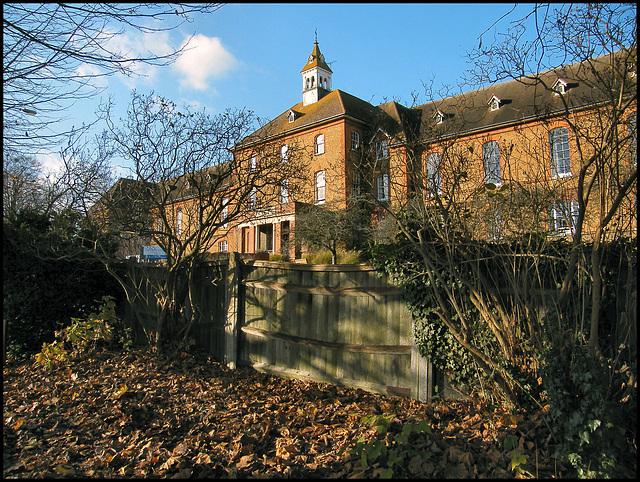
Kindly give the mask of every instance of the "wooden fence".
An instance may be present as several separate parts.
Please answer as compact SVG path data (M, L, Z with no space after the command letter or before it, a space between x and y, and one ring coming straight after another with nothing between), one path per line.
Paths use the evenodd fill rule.
M413 342L413 325L410 313L401 300L401 293L373 268L365 265L310 265L241 259L237 253L230 253L228 260L207 263L200 267L198 275L197 311L198 319L191 332L197 344L230 367L251 366L257 370L281 376L343 385L378 393L411 397L423 401L430 401L433 388L432 366L418 352ZM147 306L147 316L151 322L155 307Z

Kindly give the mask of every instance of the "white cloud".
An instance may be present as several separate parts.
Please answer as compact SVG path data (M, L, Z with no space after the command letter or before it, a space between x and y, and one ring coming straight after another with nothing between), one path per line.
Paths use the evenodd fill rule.
M63 171L64 164L58 155L50 151L40 150L36 155L36 160L40 163L41 169L41 177L48 178L50 177L54 179L58 177Z
M108 42L107 49L118 53L126 58L146 58L167 55L174 51L170 44L169 33L165 32L142 33L136 32L127 32L111 37ZM140 62L132 62L126 66L133 71L135 75L131 76L120 75L121 81L130 88L135 88L136 84L141 80L147 84L152 83L158 71L158 67Z
M100 88L104 88L108 86L108 81L106 76L102 75L103 73L98 67L91 65L85 64L81 64L76 70L79 75L88 79L88 83L96 87Z
M215 37L207 37L199 33L191 38L185 50L178 59L172 66L176 70L182 75L179 85L202 91L208 89L208 82L210 78L219 78L237 66L238 62L233 55L224 48L219 38ZM187 41L185 41L182 46L184 47Z

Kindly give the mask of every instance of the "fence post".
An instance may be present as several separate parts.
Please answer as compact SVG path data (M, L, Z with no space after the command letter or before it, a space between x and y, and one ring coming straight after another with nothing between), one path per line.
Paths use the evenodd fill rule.
M412 335L411 356L411 398L412 398L424 403L431 403L433 387L433 368L431 363L424 357L420 354L415 342L415 337ZM413 334L413 326L412 331Z
M229 253L227 275L225 281L225 301L226 311L225 334L225 347L224 362L230 369L235 369L237 365L238 349L238 313L240 273L241 264L240 263L239 253L235 252Z

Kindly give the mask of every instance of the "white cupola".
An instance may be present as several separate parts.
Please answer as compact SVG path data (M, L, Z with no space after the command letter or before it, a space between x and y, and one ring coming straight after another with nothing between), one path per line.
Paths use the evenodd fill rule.
M302 77L303 87L302 91L303 95L303 107L315 103L325 95L331 91L331 78L332 72L320 51L316 37L315 44L306 64L301 71Z

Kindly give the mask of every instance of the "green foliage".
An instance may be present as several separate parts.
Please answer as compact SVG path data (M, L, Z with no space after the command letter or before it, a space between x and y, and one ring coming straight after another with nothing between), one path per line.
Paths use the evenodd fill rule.
M102 343L110 344L115 341L115 332L114 327L120 322L115 312L115 303L112 297L104 296L98 312L89 314L86 319L72 318L71 325L56 333L57 340L50 344L43 343L41 352L36 355L36 362L50 370L59 364L81 356L95 348ZM130 341L126 340L124 346L131 346Z
M377 435L371 440L366 443L364 435L360 437L355 446L351 449L351 453L359 458L361 466L365 469L374 464L385 467L379 478L392 478L394 474L394 466L416 455L421 455L426 461L431 457L431 453L426 453L410 443L410 437L414 437L420 434L432 434L430 423L425 420L418 421L412 417L402 424L400 431L392 430L393 415L374 415L362 416L362 423L367 426L376 429Z
M568 459L581 477L615 477L616 459L615 446L613 442L615 435L613 420L617 407L608 395L609 388L606 382L608 378L606 371L593 356L588 353L587 348L576 342L568 342L561 347L549 347L543 355L541 372L544 388L544 394L549 405L547 420L557 443L555 456L560 457L568 454Z
M43 343L51 343L57 330L69 325L72 317L83 316L87 309L91 309L95 299L105 293L117 296L122 292L113 277L107 273L102 264L87 252L87 236L77 228L77 220L67 213L50 217L30 211L23 211L3 219L3 319L6 324L7 356L14 358L24 358L39 351Z
M519 447L518 438L514 435L507 435L504 440L503 445L505 451L510 460L510 465L511 470L517 470L518 474L522 474L525 472L523 465L527 463L527 456L522 448Z

